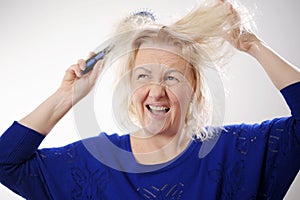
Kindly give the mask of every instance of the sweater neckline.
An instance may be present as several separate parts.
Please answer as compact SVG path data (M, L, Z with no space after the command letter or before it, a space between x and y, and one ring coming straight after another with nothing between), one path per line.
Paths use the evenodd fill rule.
M150 171L154 172L158 172L165 171L177 166L181 163L185 161L191 155L196 155L191 152L199 149L199 151L202 143L199 141L195 140L191 140L185 149L179 154L174 158L166 162L161 163L157 164L142 164L137 162L132 152L131 144L130 139L130 134L126 134L124 137L125 141L125 150L130 152L132 157L132 160L137 168L140 168L145 170L145 172L150 172Z

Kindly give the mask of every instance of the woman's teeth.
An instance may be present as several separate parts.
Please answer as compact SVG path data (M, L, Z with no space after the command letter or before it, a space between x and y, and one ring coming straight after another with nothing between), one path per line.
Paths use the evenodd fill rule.
M154 111L163 111L167 112L171 109L170 108L162 106L158 106L149 105L145 106L149 109L147 110Z

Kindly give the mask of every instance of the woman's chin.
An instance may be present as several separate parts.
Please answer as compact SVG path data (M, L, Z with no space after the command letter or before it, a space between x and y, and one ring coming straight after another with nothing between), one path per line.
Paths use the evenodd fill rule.
M178 130L176 128L170 125L167 124L170 124L165 122L167 121L161 121L159 122L153 122L147 125L142 128L144 133L145 137L152 137L158 135L168 135L170 133L174 133L174 130Z
M160 125L159 123L154 123L146 125L143 127L142 128L145 135L150 137L155 135L160 134L164 132L166 128L165 129L164 124Z

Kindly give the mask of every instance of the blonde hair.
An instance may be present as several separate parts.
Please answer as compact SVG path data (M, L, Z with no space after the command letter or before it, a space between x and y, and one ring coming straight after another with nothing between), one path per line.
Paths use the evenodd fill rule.
M122 80L119 84L115 93L118 96L113 98L114 104L117 115L115 115L117 122L121 123L123 129L127 127L134 127L138 128L134 110L131 106L130 89L127 84L129 83L129 76L126 76L132 69L138 51L142 44L150 42L178 47L181 49L180 55L191 65L195 81L195 94L193 100L190 105L185 121L184 132L190 137L199 139L203 141L214 136L218 130L213 128L208 129L212 120L211 111L212 110L209 97L209 92L204 80L204 69L208 67L212 67L216 69L223 64L231 54L228 51L224 37L228 32L240 26L240 23L233 23L235 16L230 5L231 4L211 1L205 1L179 20L174 23L167 26L150 22L141 23L134 20L126 19L120 23L116 32L120 37L114 41L114 45L122 59L119 69L118 81Z

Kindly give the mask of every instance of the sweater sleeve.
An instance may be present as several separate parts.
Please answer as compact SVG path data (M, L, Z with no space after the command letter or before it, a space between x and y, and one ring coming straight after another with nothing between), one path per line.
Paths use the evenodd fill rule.
M226 194L230 194L237 198L232 197L228 199L283 199L285 195L296 176L299 171L300 165L300 82L289 85L280 91L289 107L291 112L291 116L277 118L254 124L239 124L226 126L223 133L211 155L214 165L222 165L219 168L211 167L214 171L220 171L218 180L224 180L223 188Z
M300 121L300 82L299 82L292 84L282 89L281 92L287 103L291 111L292 117L298 121ZM295 125L299 126L299 123L295 124Z
M70 163L70 159L66 160L64 154L70 153L67 149L74 149L75 143L69 145L65 147L38 150L38 147L45 137L36 131L31 129L16 122L14 122L3 134L0 139L0 182L14 192L27 199L57 199L56 193L57 187L66 187L65 183L68 179L69 169L67 164ZM64 194L59 195L61 200ZM51 185L55 179L55 184ZM64 180L60 178L64 176Z
M85 144L80 140L62 147L37 149L45 137L39 133L31 129L16 122L14 122L5 132L0 139L0 182L14 192L27 199L33 200L50 199L89 199L90 193L95 194L101 193L103 188L105 188L106 173L103 165L100 164L98 160L93 157L86 148ZM100 176L104 181L98 182L94 185L94 181L98 181ZM89 140L93 141L94 137Z
M262 131L266 132L265 137L266 144L264 152L264 160L262 181L260 187L260 198L269 199L282 199L299 171L300 167L300 95L300 82L289 85L280 91L283 96L290 109L291 113L291 117L280 118L265 122L259 125L253 126L252 132L257 133Z
M37 156L37 149L38 147L45 137L37 132L33 130L22 125L15 121L3 134L0 139L0 179L1 183L16 193L23 197L27 199L51 199L48 195L47 189L43 175L40 168Z
M15 121L3 134L0 139L0 162L3 167L10 164L20 164L29 159L33 156L38 147L43 140L45 136L42 135L37 132L22 125ZM2 170L1 172L0 171L2 177Z

